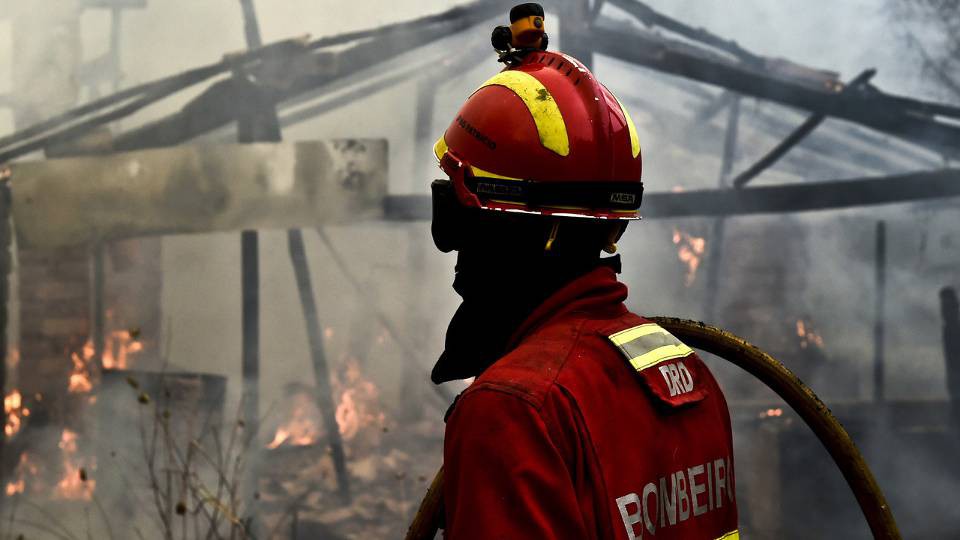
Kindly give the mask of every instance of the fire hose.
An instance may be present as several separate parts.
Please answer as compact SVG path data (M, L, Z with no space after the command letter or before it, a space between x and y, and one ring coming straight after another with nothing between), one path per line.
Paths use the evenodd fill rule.
M849 435L824 403L795 375L777 360L746 341L727 331L695 321L666 317L649 318L690 346L713 354L738 366L765 384L781 397L803 420L812 430L831 456L853 493L875 539L900 540L901 536L890 508L871 471ZM441 467L431 484L406 535L406 540L433 540L440 527L443 509L442 502L443 468Z

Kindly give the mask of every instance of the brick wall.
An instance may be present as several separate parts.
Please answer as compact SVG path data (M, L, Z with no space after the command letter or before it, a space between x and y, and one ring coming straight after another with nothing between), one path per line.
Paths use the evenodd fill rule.
M21 250L18 254L18 266L20 309L20 361L17 377L19 387L25 396L42 395L42 404L38 410L54 416L61 416L65 413L63 400L72 368L70 352L80 350L90 334L89 254L87 246L48 250ZM39 415L31 423L44 420Z

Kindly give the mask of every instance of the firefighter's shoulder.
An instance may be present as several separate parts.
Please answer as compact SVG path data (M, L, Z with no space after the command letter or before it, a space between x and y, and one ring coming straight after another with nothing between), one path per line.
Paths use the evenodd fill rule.
M681 407L697 403L705 398L711 385L705 384L710 377L695 351L658 324L638 316L632 316L600 330L606 339L619 354L626 366L637 374L640 380L658 401L670 407Z
M516 395L530 402L538 408L542 405L547 395L554 386L567 360L576 344L581 321L567 321L560 324L552 323L544 326L525 338L513 349L484 371L475 381L468 390L483 388L495 389Z

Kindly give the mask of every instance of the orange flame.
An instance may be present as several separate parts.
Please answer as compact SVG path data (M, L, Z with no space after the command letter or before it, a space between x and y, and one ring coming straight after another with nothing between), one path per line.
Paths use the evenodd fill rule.
M126 330L119 330L110 333L106 338L102 362L104 369L127 369L131 357L143 350L143 343L136 338L134 331Z
M386 422L385 414L379 410L379 391L374 383L363 376L358 363L354 358L347 361L340 401L336 409L336 419L340 433L345 440L352 440L360 430L374 425L381 426Z
M12 437L18 433L22 426L22 418L30 416L30 410L23 406L21 393L17 389L13 389L9 394L4 397L4 407L5 419L4 432L7 438Z
M379 391L374 383L364 377L356 360L350 358L345 365L342 381L336 378L332 381L337 402L335 409L335 418L338 430L343 440L350 441L365 429L376 426L379 430L385 423L386 417L379 407ZM267 448L273 449L283 445L305 446L317 443L324 434L320 421L320 414L310 392L301 392L293 395L293 406L290 418L278 428Z
M800 339L800 347L805 350L809 345L813 345L821 349L824 347L824 340L813 328L811 323L801 318L796 321L796 329L797 335Z
M14 471L15 480L11 480L5 487L5 492L7 496L24 493L26 488L26 476L36 476L39 471L38 466L32 463L27 453L23 452L20 456L17 466Z
M62 453L64 475L56 486L55 494L60 498L69 499L90 500L96 484L95 480L86 478L86 473L83 467L77 462L77 433L65 428L58 445Z
M73 393L89 393L92 389L91 374L89 368L89 363L93 356L93 348L84 345L82 352L75 352L71 353L70 357L73 364L73 369L68 380L68 392Z
M696 278L697 271L700 265L705 250L706 242L704 238L691 235L674 228L672 240L674 244L678 246L678 259L687 266L687 272L685 278L685 285L688 287L692 285Z
M267 448L273 449L285 444L295 446L305 446L313 444L320 438L321 430L316 421L319 416L315 404L310 400L310 396L302 392L293 395L294 404L291 419L278 429L271 442L267 444Z
M15 481L8 482L5 489L5 495L10 496L17 494L23 493L25 489L25 479L21 478Z

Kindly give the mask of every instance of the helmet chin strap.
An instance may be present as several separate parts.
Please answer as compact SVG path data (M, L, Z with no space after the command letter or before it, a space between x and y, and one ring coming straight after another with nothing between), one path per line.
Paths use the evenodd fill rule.
M616 253L618 249L617 243L626 229L626 223L619 222L610 226L608 236L602 248L603 252L612 255ZM554 251L554 247L559 233L560 221L554 220L544 246L544 252L547 253Z
M615 226L611 227L609 236L606 243L602 249L604 252L612 255L616 253L618 249L617 242L626 230L627 223L619 223Z

